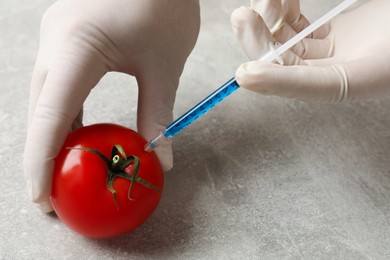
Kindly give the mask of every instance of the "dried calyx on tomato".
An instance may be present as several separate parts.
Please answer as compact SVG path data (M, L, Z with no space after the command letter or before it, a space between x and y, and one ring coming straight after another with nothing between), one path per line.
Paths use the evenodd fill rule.
M117 144L112 147L111 158L109 159L99 151L95 149L91 148L81 147L67 147L67 149L72 149L81 150L93 153L99 157L105 162L107 170L107 178L106 185L108 190L112 193L115 204L118 210L119 207L116 196L116 191L113 186L113 184L116 178L122 178L130 181L130 185L128 191L128 199L132 201L131 193L134 183L139 183L160 193L160 190L156 187L147 181L139 177L138 176L140 160L137 156L133 155L127 156L121 145ZM129 172L125 170L132 166L132 173L127 173Z

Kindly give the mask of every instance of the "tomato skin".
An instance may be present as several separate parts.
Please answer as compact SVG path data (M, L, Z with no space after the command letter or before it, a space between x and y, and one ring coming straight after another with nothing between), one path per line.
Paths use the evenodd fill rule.
M51 200L54 209L58 217L68 226L75 231L89 237L101 238L117 236L131 231L140 225L150 216L160 202L164 181L163 171L157 157L154 152L149 153L144 151L144 147L147 141L133 130L115 124L96 124L81 128L70 134L55 161L55 167L53 176ZM160 192L135 182L130 194L131 199L127 198L131 181L120 178L115 179L113 186L116 191L117 208L113 195L106 186L107 176L107 170L106 163L98 155L84 150L68 149L77 147L90 148L97 150L110 159L112 147L117 144L121 145L127 156L136 155L140 160L140 165L138 173L138 177L147 181L160 190ZM133 164L126 169L127 174L133 170Z

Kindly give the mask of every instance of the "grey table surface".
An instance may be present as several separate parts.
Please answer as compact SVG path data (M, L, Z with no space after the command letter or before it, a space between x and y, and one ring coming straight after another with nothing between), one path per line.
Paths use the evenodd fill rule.
M38 45L40 19L44 11L54 1L44 0L25 1L1 0L0 5L0 149L0 259L390 259L390 117L390 99L386 97L373 101L338 104L309 103L257 95L241 89L177 137L174 143L175 167L166 176L165 192L158 208L146 223L128 235L106 240L97 240L86 238L72 232L54 216L42 214L29 201L26 194L21 163L26 132L26 120L29 84ZM178 116L232 76L238 65L247 59L235 40L230 27L230 14L237 6L249 3L230 0L202 0L202 26L197 45L189 59L181 80L174 112ZM100 82L86 102L85 123L112 122L134 128L137 88L133 78L121 74L111 73ZM313 20L339 1L302 0L303 10ZM126 108L116 105L118 101L129 103ZM113 96L114 100L105 99L107 92Z

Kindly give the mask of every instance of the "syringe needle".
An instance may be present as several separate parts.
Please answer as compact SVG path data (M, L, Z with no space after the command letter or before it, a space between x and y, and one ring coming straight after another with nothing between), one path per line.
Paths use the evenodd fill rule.
M232 93L239 88L237 83L233 77L223 85L200 102L177 119L165 128L165 130L156 137L151 140L145 147L145 151L150 151L157 147L161 144L168 142L170 137L171 138L175 136L184 129L219 103Z

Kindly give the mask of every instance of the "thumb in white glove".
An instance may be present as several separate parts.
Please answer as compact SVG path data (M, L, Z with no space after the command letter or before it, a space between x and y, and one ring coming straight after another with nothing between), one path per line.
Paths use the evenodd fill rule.
M311 38L307 38L282 55L284 66L257 61L256 60L269 51L268 43L283 43L309 24L299 10L299 0L262 0L261 7L258 1L252 1L252 8L241 7L233 12L231 19L235 34L242 47L252 61L241 65L236 72L236 80L240 86L265 95L273 95L310 101L321 101L340 102L345 100L366 99L386 95L390 92L390 52L388 48L390 41L390 25L388 13L390 9L390 2L385 0L373 0L354 10L334 18L331 22L314 33ZM279 24L278 29L271 34L268 27L276 27L272 25L281 14L284 20Z
M66 138L70 131L82 126L82 106L91 90L108 71L122 72L136 77L139 89L137 124L139 133L147 139L153 138L172 121L172 111L177 87L185 62L195 43L199 29L199 4L197 0L144 1L128 0L103 0L99 1L85 0L56 1L46 12L42 20L40 46L31 84L29 115L29 125L25 149L24 170L28 185L28 190L32 200L40 206L43 211L51 211L50 196L54 161ZM171 145L156 150L165 171L172 167L172 156Z

